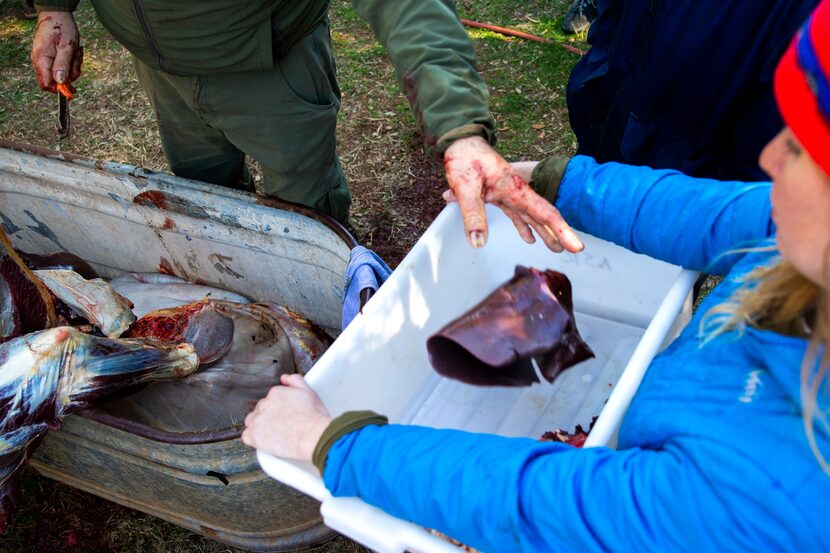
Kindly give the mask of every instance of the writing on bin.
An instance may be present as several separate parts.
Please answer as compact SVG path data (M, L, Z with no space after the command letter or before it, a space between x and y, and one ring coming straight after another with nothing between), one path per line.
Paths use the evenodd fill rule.
M558 255L562 262L566 264L573 264L577 266L584 266L592 268L607 270L609 272L614 272L607 257L593 255L588 252L583 252L578 255L566 252L564 252Z

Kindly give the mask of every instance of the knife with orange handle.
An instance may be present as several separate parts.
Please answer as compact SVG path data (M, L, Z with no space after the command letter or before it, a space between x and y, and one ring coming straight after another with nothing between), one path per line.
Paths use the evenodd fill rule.
M70 124L69 101L73 99L75 91L71 84L65 83L59 83L56 85L59 105L58 118L58 123L57 132L59 141L69 136L70 130Z

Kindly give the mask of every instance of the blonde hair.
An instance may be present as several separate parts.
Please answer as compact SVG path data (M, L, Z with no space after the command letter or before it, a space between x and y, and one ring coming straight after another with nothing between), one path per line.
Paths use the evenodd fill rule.
M801 365L801 385L802 417L808 442L822 469L830 475L830 465L818 447L815 434L815 419L826 429L830 429L826 415L817 408L818 393L822 383L827 380L830 357L826 346L830 345L830 293L798 272L792 264L779 257L771 263L756 268L743 277L743 284L729 300L710 309L700 324L705 343L717 336L730 331L743 332L747 326L791 334L793 329L801 327L806 330L805 315L813 315L812 326L809 330L808 347ZM773 251L775 246L769 246L745 251Z

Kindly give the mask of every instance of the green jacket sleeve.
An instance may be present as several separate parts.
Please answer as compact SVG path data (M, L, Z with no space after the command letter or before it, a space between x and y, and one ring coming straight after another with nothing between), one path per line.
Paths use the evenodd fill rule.
M486 138L491 144L495 143L495 124L488 105L489 97L486 85L475 68L475 50L457 15L454 0L351 0L359 15L368 21L380 42L385 46L412 107L413 113L424 133L427 146L440 157L452 141L467 136L477 135Z
M80 0L36 0L34 3L35 8L39 11L75 11L75 10Z

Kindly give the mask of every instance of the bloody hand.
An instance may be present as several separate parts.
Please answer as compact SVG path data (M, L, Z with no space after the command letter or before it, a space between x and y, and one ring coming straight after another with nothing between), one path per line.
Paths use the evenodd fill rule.
M450 145L444 154L445 172L451 190L443 196L447 201L458 200L469 243L476 248L485 246L488 230L484 206L485 202L494 204L503 210L513 223L522 238L529 243L535 242L531 227L541 237L549 249L556 252L566 251L579 252L585 247L554 206L534 192L510 164L505 160L480 136L458 139Z
M41 89L52 92L57 92L56 84L61 83L69 84L80 76L83 57L83 48L79 46L79 35L77 27L71 12L61 11L40 11L33 41L31 58L37 75L38 83Z

